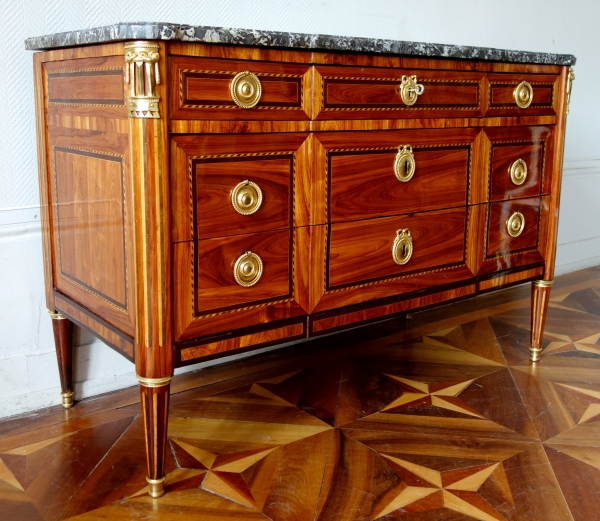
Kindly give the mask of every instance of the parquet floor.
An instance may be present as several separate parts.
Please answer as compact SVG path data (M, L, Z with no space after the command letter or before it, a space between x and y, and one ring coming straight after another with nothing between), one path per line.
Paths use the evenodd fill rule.
M552 293L542 361L533 367L528 363L529 285L414 315L408 320L394 320L176 378L171 403L166 495L155 501L145 495L145 458L137 388L82 402L66 413L56 408L0 422L0 520L63 520L307 520L495 520L600 521L600 267L558 278Z

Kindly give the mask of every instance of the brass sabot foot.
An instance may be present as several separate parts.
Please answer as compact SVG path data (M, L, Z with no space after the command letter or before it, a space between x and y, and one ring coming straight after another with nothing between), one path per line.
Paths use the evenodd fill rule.
M530 348L530 358L531 362L536 362L540 360L541 358L542 349Z
M151 479L147 477L146 479L148 483L148 491L149 495L153 498L158 498L164 495L165 491L164 486L165 477L157 480Z
M68 409L72 407L74 402L74 393L72 392L66 392L61 394L63 408Z

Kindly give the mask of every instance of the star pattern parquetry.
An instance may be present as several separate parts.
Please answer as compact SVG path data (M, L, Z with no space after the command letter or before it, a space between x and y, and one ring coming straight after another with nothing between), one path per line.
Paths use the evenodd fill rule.
M501 462L456 469L443 472L392 456L380 454L401 480L399 485L387 492L373 510L372 519L378 519L397 510L403 509L408 513L432 511L442 508L454 511L482 521L502 521L506 519L477 492L484 483L495 473L497 478L506 483L504 490L504 499L512 505L514 504Z
M432 406L480 418L485 418L481 414L467 404L457 396L475 381L473 380L467 380L428 384L388 374L384 375L397 383L404 391L402 395L387 406L383 408L381 412L391 412L426 406Z

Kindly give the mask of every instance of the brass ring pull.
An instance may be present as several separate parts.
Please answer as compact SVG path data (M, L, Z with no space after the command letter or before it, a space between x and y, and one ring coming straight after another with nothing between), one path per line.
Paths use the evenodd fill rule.
M250 215L255 213L261 206L263 197L262 192L258 185L248 180L244 180L234 187L231 193L231 202L234 209L239 213L243 215Z
M515 212L506 220L507 230L509 235L514 238L520 236L524 229L525 225L525 219L523 215L519 212Z
M394 241L392 249L392 254L394 262L399 265L403 265L409 262L413 252L413 244L410 229L409 228L397 230L397 235Z
M523 81L516 87L513 93L514 98L516 103L518 107L524 109L528 108L531 104L533 100L533 90L531 86L527 81Z
M248 71L244 71L237 74L231 82L230 87L231 96L234 102L240 107L244 109L249 109L255 107L258 103L261 97L262 91L262 86L260 81L256 75Z
M509 170L510 178L513 184L517 185L521 185L525 182L528 172L527 165L522 159L518 159L514 161Z
M249 287L255 285L261 278L263 270L263 263L259 256L250 251L246 251L237 259L234 268L234 276L237 283L243 287Z
M424 86L422 84L418 84L416 75L408 76L403 75L401 80L400 89L400 93L402 101L408 106L411 106L415 104L419 95L423 94L424 90Z
M408 145L400 145L394 163L394 172L397 179L402 182L408 182L414 175L416 167L412 146Z

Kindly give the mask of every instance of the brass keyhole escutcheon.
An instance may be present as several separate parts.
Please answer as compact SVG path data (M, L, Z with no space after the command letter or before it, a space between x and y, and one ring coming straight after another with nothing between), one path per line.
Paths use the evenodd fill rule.
M239 213L243 215L252 215L260 208L263 199L262 192L258 185L248 180L244 180L234 187L231 193L231 200L233 208Z
M527 81L523 81L516 87L513 93L514 98L516 103L518 107L524 109L528 108L531 104L533 100L533 90L531 86Z
M525 219L522 213L518 212L514 212L507 220L506 224L508 233L512 238L520 236L524 229L525 225Z
M511 182L516 185L521 185L525 182L527 175L527 165L522 159L518 159L514 161L509 170Z
M260 81L256 75L248 71L244 71L237 74L233 79L230 85L230 93L233 100L238 106L244 109L249 109L255 107L260 100L262 92L262 86Z
M234 276L237 283L243 287L250 287L256 284L261 278L263 270L263 264L261 258L251 251L246 251L237 259L234 268Z
M408 145L400 145L395 159L394 168L394 172L397 179L402 182L408 182L414 175L416 167L412 146Z
M408 76L403 75L401 80L400 89L400 95L402 100L405 105L410 106L415 104L419 95L423 94L424 90L424 86L422 84L418 84L416 75Z
M396 234L397 234L392 247L392 254L394 262L399 265L403 265L409 262L413 252L413 244L410 229L409 228L397 230Z

